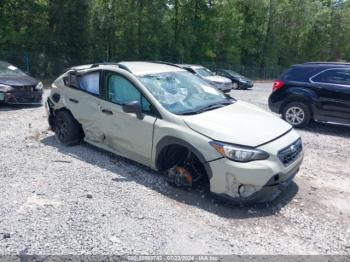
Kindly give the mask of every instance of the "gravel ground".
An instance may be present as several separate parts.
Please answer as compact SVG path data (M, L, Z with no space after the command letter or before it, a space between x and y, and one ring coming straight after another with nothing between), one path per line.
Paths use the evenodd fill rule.
M272 204L249 207L234 206L214 201L207 191L179 189L169 186L161 175L135 163L85 144L73 147L64 147L58 143L48 128L44 107L28 108L7 107L2 105L0 111L0 254L189 254L350 254L350 128L315 123L303 130L299 130L305 145L305 159L300 172L291 187ZM234 97L251 102L266 109L267 98L271 89L272 83L257 83L252 91L232 91Z

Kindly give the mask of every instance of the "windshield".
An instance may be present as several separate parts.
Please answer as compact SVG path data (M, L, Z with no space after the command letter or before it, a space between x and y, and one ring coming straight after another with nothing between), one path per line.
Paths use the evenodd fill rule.
M215 75L212 71L208 69L203 67L204 68L199 68L194 70L201 76L205 77L209 76L213 76Z
M243 76L236 72L231 70L226 70L227 73L233 76L239 77L243 77Z
M202 110L211 106L223 104L232 102L224 94L209 85L204 81L188 72L169 72L167 73L151 74L140 76L139 79L152 94L162 105L165 108L169 111L175 114L197 113Z
M25 73L21 71L21 70L14 66L8 63L2 62L0 62L0 76L21 76L25 75Z

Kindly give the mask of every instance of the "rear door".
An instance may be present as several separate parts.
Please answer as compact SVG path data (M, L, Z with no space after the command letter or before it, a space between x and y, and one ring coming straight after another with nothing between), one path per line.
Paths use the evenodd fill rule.
M103 142L103 133L99 127L98 120L100 116L101 84L101 70L87 71L89 72L79 73L77 81L77 87L70 87L64 90L66 91L65 97L67 106L74 116L82 126L85 134L85 139L94 142Z
M101 111L100 126L105 136L105 145L118 153L138 162L142 163L146 165L150 165L152 152L153 134L154 125L157 118L157 114L154 108L139 90L134 83L124 76L116 72L108 71L104 71L104 77L103 86L105 94L104 101L101 102ZM128 113L124 112L122 106L127 103L135 101L140 102L142 107L142 117L138 118L135 113Z
M310 80L318 89L318 94L320 98L321 108L322 117L331 118L342 120L346 122L350 120L350 69L344 68L331 68L323 71L312 77ZM331 121L330 119L320 119L322 120Z

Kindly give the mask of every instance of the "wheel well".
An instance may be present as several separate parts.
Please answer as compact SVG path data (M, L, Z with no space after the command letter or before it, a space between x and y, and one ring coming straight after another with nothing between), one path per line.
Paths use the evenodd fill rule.
M157 163L157 167L159 171L163 172L167 170L176 165L182 166L186 166L186 163L191 163L188 166L190 172L192 176L194 176L203 182L209 184L209 175L205 166L200 160L196 153L187 147L183 145L175 144L171 144L166 146L159 152L156 163Z
M285 108L285 106L291 103L296 102L302 103L306 105L309 109L312 117L313 113L313 110L310 104L310 102L307 98L300 96L298 97L291 97L286 100L282 105L280 109L280 113L282 113L284 108Z
M80 121L77 121L71 111L65 107L62 107L62 108L54 110L53 109L53 114L51 119L51 114L49 119L52 130L54 131L55 126L54 123L55 125L55 120L54 120L56 115L60 112L63 112L64 111L70 114L80 126L81 128L82 133L83 131L83 136L85 136L84 130L82 126L79 122Z
M69 113L73 116L71 112L71 111L64 107L56 110L54 110L55 116L58 112L65 111Z
M65 111L71 114L71 113L68 109L64 108L57 109L55 110L51 107L48 109L50 110L49 121L50 126L53 131L55 131L55 118L58 112Z

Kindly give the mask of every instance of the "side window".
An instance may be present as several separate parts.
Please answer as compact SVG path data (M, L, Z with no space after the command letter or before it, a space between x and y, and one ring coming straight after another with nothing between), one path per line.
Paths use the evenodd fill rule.
M123 77L119 75L115 74L107 74L107 86L108 84L107 93L107 99L112 102L119 104L123 104L134 101L140 101L141 94L140 93L130 82Z
M330 69L332 70L327 70L320 74L312 78L312 81L317 82L334 84L349 85L350 85L350 70L344 69Z
M154 111L151 104L150 103L143 95L141 98L142 111L146 113L153 114L154 114Z
M81 76L79 83L80 89L81 89L88 92L93 94L98 95L100 94L99 86L100 80L100 72L93 72Z
M231 77L230 76L227 72L223 71L221 72L221 76L227 77Z
M217 71L217 75L222 76L226 76L225 72L223 71Z
M131 102L135 101L139 101L141 104L143 112L153 115L156 113L151 104L140 92L134 85L122 76L114 73L107 72L106 74L105 83L107 87L107 91L106 95L107 100L120 105Z

